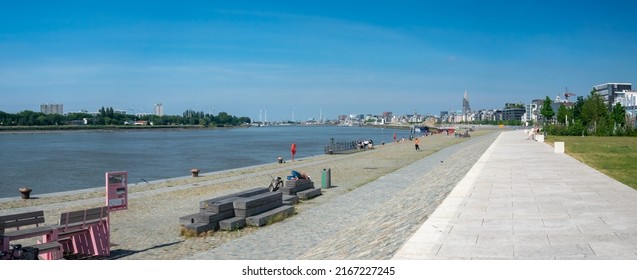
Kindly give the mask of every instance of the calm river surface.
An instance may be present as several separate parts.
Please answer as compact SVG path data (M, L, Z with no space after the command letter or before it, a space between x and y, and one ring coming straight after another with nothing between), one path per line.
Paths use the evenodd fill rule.
M290 147L293 142L297 147L296 158L300 158L321 155L332 137L335 142L373 139L375 144L392 142L394 133L399 137L408 137L409 130L356 127L314 126L273 126L261 127L203 130L141 130L89 131L50 133L0 133L0 154L2 161L0 172L0 198L19 196L18 187L28 186L34 189L32 195L105 186L105 172L118 171L128 171L130 184L138 183L143 179L147 181L188 176L191 168L198 168L204 173L275 162L279 155L287 160L291 158Z

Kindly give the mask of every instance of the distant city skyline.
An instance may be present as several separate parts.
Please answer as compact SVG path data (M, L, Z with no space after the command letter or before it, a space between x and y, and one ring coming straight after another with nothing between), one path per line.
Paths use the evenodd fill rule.
M319 1L195 1L176 5L172 2L120 1L115 0L101 3L69 1L7 2L0 11L0 111L15 113L24 110L39 111L41 104L64 104L64 111L95 111L103 106L153 113L155 104L163 104L164 115L179 115L187 110L225 112L258 120L261 111L266 110L268 120L334 119L341 114L381 114L387 110L401 115L415 112L433 115L462 110L462 98L465 90L469 93L472 108L500 108L506 103L516 102L527 103L534 99L561 95L565 87L579 96L587 96L593 86L610 82L634 82L637 77L637 57L633 54L637 39L637 26L628 14L634 13L637 4L629 1L512 1L475 2L471 1ZM617 12L597 16L601 10Z

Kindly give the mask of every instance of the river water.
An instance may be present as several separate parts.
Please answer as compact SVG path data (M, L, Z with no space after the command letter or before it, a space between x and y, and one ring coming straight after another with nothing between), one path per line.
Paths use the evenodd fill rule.
M32 195L99 187L105 184L105 172L118 171L128 171L130 183L188 176L192 168L198 168L204 173L244 167L274 162L280 156L289 161L291 157L291 143L297 144L296 159L324 154L324 148L334 138L335 143L341 141L372 140L376 144L392 142L395 132L398 138L409 136L409 131L383 128L322 126L272 126L260 127L201 130L188 129L162 130L109 130L50 133L0 133L0 156L2 160L0 171L0 198L19 196L18 187L28 186L34 189Z

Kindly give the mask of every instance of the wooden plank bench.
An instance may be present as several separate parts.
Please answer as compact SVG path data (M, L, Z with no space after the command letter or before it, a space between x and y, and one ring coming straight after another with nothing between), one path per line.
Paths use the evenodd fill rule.
M7 252L9 251L11 241L31 238L41 236L43 240L38 240L36 244L29 245L21 244L25 247L32 247L38 249L40 258L45 259L62 259L62 247L58 240L58 232L56 227L44 224L44 211L35 211L9 215L0 216L0 240L2 251ZM8 231L6 229L15 229Z
M58 237L64 248L64 252L71 252L75 254L98 256L110 256L110 250L109 212L107 206L81 210L63 213L61 213L59 224L57 227L58 233Z

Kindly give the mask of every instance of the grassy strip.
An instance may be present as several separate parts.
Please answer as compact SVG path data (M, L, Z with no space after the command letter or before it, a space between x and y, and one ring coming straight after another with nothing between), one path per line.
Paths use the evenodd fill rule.
M545 140L551 144L555 142L565 142L565 152L569 155L611 177L637 190L637 177L634 173L637 168L637 137L600 137L590 136L586 137L576 136L550 136Z

